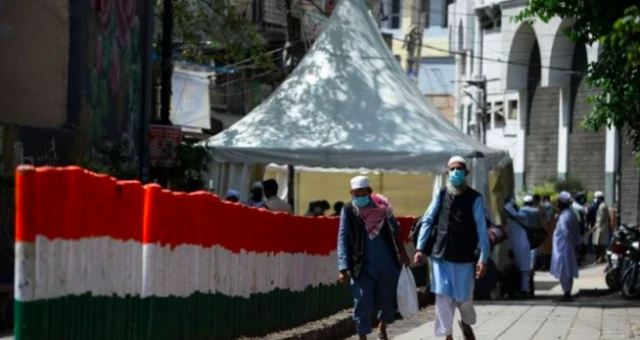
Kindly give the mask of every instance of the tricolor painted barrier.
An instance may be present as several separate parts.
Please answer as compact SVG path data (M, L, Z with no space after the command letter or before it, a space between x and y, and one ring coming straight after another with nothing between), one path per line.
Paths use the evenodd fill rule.
M47 168L19 167L16 178L16 227L15 338L21 339L230 339L244 335L255 336L290 328L325 317L352 305L352 298L347 288L337 284L336 244L338 223L336 218L309 218L274 213L220 201L216 196L202 192L187 194L164 190L156 185L142 186L136 181L120 181L75 167ZM408 234L411 219L401 219L404 235Z

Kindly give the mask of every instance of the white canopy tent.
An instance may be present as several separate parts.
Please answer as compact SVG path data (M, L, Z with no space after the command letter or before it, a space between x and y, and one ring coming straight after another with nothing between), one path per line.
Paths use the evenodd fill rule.
M250 113L228 129L205 142L213 151L212 178L211 185L219 191L225 189L225 182L235 182L234 188L244 190L249 165L275 163L330 168L354 168L430 172L442 171L447 159L454 155L472 158L482 157L489 166L496 165L507 157L506 152L489 148L453 126L429 104L413 82L409 79L383 40L374 20L368 13L362 0L342 0L337 6L319 38L294 71L272 95Z

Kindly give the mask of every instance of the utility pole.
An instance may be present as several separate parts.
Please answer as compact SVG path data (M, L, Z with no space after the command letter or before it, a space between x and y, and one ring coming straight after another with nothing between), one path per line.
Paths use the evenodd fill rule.
M616 161L617 161L616 178L616 201L617 207L616 216L617 214L616 223L616 227L620 227L621 223L622 213L622 207L621 203L622 197L621 193L622 175L622 134L623 130L619 127L617 130L617 153L618 157Z
M424 0L417 0L418 4L418 23L417 30L418 34L416 56L413 62L413 74L415 75L416 83L420 82L419 81L419 74L421 63L421 53L423 41L424 32L426 20L426 14L425 9L423 5Z
M286 43L286 53L287 61L291 63L287 67L287 71L288 73L292 72L305 54L304 45L301 40L302 34L301 30L302 30L300 19L294 17L294 0L285 0L284 3L287 12L286 19L287 30Z
M173 48L172 44L173 36L173 0L163 0L162 33L162 44L161 48L162 62L161 91L161 102L160 123L164 125L171 125L170 118L170 111L172 88L172 75L173 67L172 58Z
M426 19L426 13L423 7L423 0L417 0L418 16L417 23L405 37L405 42L402 48L406 48L408 56L407 57L407 72L417 83L419 74L420 67L421 51L423 40L424 31Z
M481 93L481 99L480 103L477 103L478 107L478 112L474 113L481 116L479 120L479 126L476 126L476 134L481 142L486 145L487 118L488 114L487 95L487 84L488 80L484 77L480 80L469 80L465 82L469 85L476 87Z
M484 76L480 84L481 84L480 90L482 91L481 110L480 108L481 118L481 130L482 128L481 134L482 138L481 139L482 143L486 145L487 143L486 139L487 127L488 108L487 101L487 81Z

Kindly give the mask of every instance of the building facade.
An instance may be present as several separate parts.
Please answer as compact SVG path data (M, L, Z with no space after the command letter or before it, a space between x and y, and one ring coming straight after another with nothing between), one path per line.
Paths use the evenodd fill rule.
M132 174L139 175L145 147L141 141L146 134L150 100L147 93L150 68L151 42L148 34L151 24L153 2L149 0L136 1L120 0L115 1L48 0L40 1L26 0L22 1L0 1L0 91L3 95L0 101L0 155L3 160L1 170L12 172L15 165L22 163L37 165L60 165L73 164L88 159L106 144L119 146Z
M453 96L454 92L455 60L448 50L449 40L449 34L448 29L450 16L448 12L448 6L453 0L381 0L379 14L381 32L393 35L392 50L404 69L408 71L409 77L416 77L407 69L410 57L408 51L410 46L406 43L410 38L411 31L417 28L419 15L421 11L425 13L420 62L420 69L417 76L418 87L447 119L453 120L454 113Z
M537 21L532 24L511 19L525 9L528 1L524 0L490 1L486 0L459 0L449 6L449 24L450 50L455 56L455 109L456 125L468 133L485 139L487 144L493 147L508 150L514 161L517 192L522 192L555 178L576 178L589 191L602 190L608 203L613 205L616 195L616 177L617 159L621 156L621 182L622 222L635 222L637 217L638 197L638 173L632 148L625 135L619 136L616 130L604 128L597 132L585 131L581 126L582 119L591 109L587 101L590 90L586 84L587 65L597 59L599 51L598 44L590 46L570 41L563 31L572 24L572 20L555 18L546 23ZM482 83L486 86L486 110L480 110L483 99Z

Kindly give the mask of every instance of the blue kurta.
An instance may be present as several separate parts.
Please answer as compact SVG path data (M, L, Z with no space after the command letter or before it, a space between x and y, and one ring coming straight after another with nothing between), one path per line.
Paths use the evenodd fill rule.
M571 286L570 282L579 275L579 270L577 261L576 250L577 246L581 244L581 237L576 231L578 222L577 218L571 209L568 208L563 210L558 220L553 236L553 246L552 259L550 273L560 281L565 291Z
M463 302L471 299L475 277L474 263L455 263L440 259L431 258L431 291L435 294L447 296L458 302ZM479 196L474 203L473 208L473 212L479 241L480 251L480 262L486 263L490 255L490 247L488 237L483 197ZM440 200L436 198L431 202L423 217L422 224L418 240L417 248L421 250L425 248L432 224L440 210Z
M372 314L376 314L379 320L389 323L394 321L397 308L397 288L400 271L397 262L397 255L385 240L383 235L380 233L372 239L368 236L365 237L363 265L358 278L351 280L351 290L354 300L353 318L356 324L358 334L363 335L371 333L373 323ZM348 269L347 258L347 240L348 236L346 232L348 220L343 209L340 219L340 229L338 245L338 259L339 270ZM393 216L389 219L394 235L400 234L400 225Z

